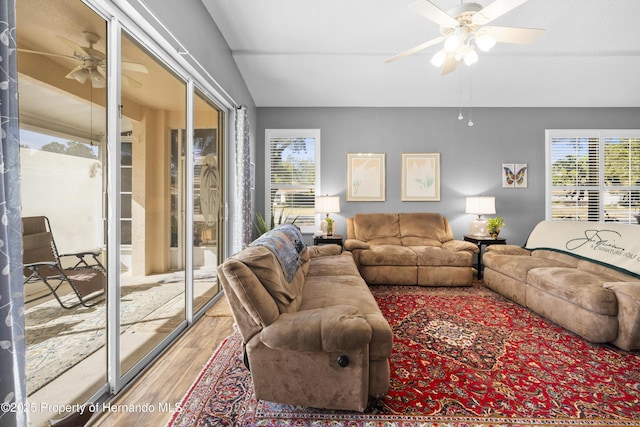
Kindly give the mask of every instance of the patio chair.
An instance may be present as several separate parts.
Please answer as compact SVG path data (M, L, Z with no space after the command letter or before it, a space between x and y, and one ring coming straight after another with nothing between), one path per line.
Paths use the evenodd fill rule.
M39 282L44 283L61 306L66 309L70 309L80 305L90 307L102 301L106 285L106 270L98 259L99 253L92 251L59 255L53 236L48 218L44 216L22 217L23 233L23 246L24 284ZM61 287L67 283L79 301L75 303L72 299L66 297L64 302L60 295ZM76 264L70 267L63 265L61 260L68 258L72 259L68 264ZM31 302L44 297L41 296L25 302Z

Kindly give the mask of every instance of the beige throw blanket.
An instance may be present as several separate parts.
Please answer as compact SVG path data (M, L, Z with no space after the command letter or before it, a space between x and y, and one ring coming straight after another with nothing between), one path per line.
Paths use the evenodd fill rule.
M611 267L640 278L640 225L578 221L542 221L532 231L525 246L526 249L534 250L539 249L548 249L571 254L586 259Z

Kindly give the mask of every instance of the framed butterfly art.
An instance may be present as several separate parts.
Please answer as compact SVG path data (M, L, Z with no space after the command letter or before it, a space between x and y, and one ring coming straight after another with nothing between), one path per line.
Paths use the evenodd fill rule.
M504 163L501 170L502 176L502 188L527 188L527 172L528 168L527 164Z

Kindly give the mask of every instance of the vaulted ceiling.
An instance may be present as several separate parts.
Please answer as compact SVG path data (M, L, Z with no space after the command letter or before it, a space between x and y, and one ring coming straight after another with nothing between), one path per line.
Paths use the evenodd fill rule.
M428 61L440 47L434 46L390 64L384 63L384 59L440 35L436 24L409 10L408 5L416 0L252 0L234 1L202 0L227 41L237 64L257 106L450 106L471 105L478 107L640 107L640 38L636 32L640 16L640 0L530 0L493 21L491 25L543 28L546 32L532 45L497 44L489 53L480 53L478 63L469 67L461 64L455 72L443 76ZM445 11L461 4L459 0L431 0ZM484 7L493 0L475 0Z

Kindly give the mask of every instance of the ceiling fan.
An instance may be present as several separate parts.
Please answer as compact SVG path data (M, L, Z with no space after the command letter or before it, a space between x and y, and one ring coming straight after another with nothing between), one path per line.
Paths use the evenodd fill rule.
M73 55L64 55L25 49L17 49L22 52L51 56L75 59L81 63L71 70L65 77L69 79L74 79L83 85L88 80L90 80L93 88L104 88L106 84L105 71L106 73L106 55L93 47L100 40L100 36L92 32L84 31L84 37L89 46L83 47L71 40L61 36L57 36L60 40L73 50ZM121 66L122 70L144 73L148 73L148 69L142 64L122 61ZM140 82L123 73L122 78L123 83L133 88L137 88L143 86Z
M472 65L479 59L475 47L485 52L492 48L496 42L519 44L531 44L545 31L542 29L494 26L485 26L490 22L503 15L527 1L528 0L496 0L485 7L477 3L463 3L447 12L445 12L429 0L419 0L409 5L411 10L440 25L441 36L418 45L385 60L388 63L423 50L444 41L444 47L432 57L431 64L441 68L441 76L454 71L458 62L464 62L468 65Z

